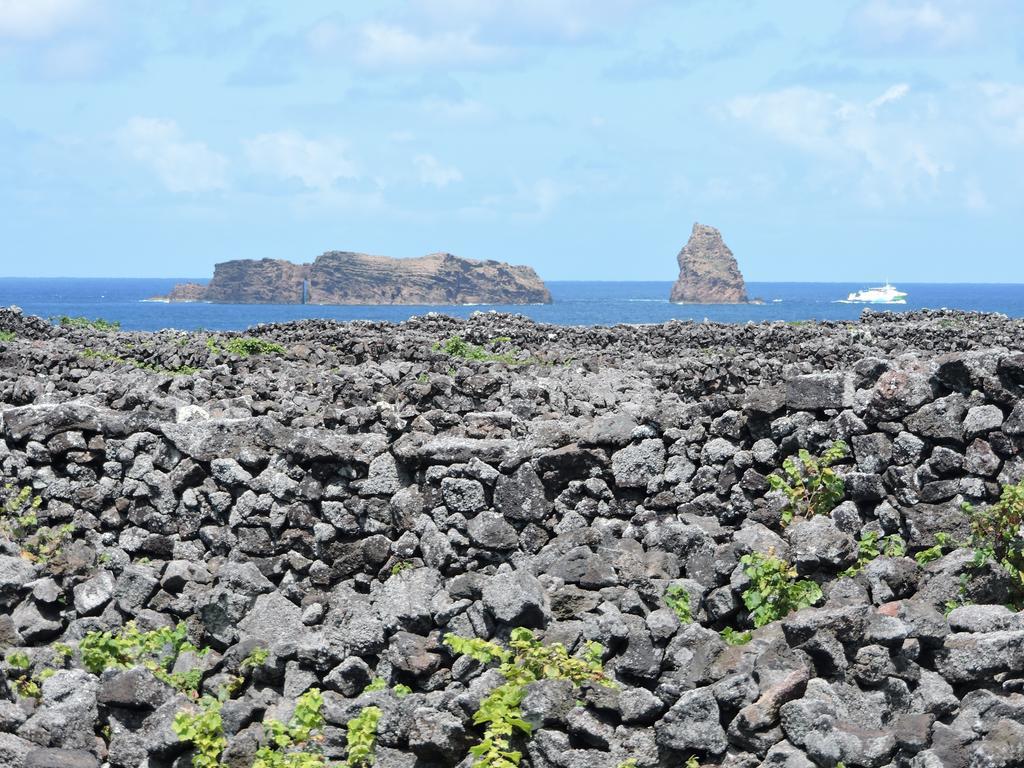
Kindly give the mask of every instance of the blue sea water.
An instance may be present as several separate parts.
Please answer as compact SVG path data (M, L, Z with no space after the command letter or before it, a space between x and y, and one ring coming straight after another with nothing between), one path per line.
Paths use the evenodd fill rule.
M35 278L0 278L0 306L19 305L25 312L46 317L60 315L98 317L119 321L125 330L183 329L238 330L263 322L277 322L307 318L397 321L435 311L465 318L475 311L492 310L521 313L542 322L569 325L599 325L657 323L672 319L722 322L824 320L850 320L858 318L865 305L840 303L851 292L872 286L865 284L831 283L748 283L748 293L765 301L760 305L674 305L667 301L672 282L618 282L548 281L555 302L551 305L407 306L356 306L169 304L143 301L150 296L165 294L182 279ZM900 283L898 287L909 294L906 305L873 305L875 309L902 311L924 308L950 308L1001 313L1024 318L1024 284L910 284Z

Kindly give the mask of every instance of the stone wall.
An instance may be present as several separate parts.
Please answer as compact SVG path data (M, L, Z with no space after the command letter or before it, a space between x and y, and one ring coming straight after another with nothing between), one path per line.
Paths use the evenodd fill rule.
M990 503L1004 485L1024 480L1023 325L1001 317L950 313L867 315L861 323L725 326L673 322L665 326L561 329L506 315L479 315L466 322L431 315L399 325L306 321L250 331L287 348L282 356L233 357L210 349L205 334L101 334L79 329L43 329L31 319L0 311L0 325L18 336L0 347L0 474L17 488L31 486L42 499L40 522L75 524L73 539L49 565L27 563L16 542L0 541L0 651L26 651L36 672L52 664L53 646L133 621L145 629L185 622L192 642L212 650L200 659L204 690L214 691L257 644L270 649L269 660L236 696L226 721L229 765L251 765L265 716L286 718L297 696L313 686L324 690L325 754L334 762L344 757L345 724L366 705L380 706L376 766L454 766L481 732L470 720L482 697L499 682L493 670L452 657L443 633L502 640L521 625L574 651L589 639L601 643L613 688L534 684L521 706L534 734L521 742L524 766L679 766L692 754L705 766L1012 766L1024 762L1024 618L1006 608L1016 585L992 561L975 568L970 549L955 546L923 567L912 558L946 532L957 542L969 533L962 502ZM190 757L169 726L188 700L144 671L108 670L97 678L72 661L43 681L38 702L0 683L0 763L7 765L187 765ZM751 551L775 553L824 590L821 602L754 631L747 645L727 645L721 629L750 630L741 594L751 585L738 559ZM829 514L780 526L781 499L765 480L802 447L817 454L838 439L848 442L844 500ZM872 532L904 538L907 556L877 557L854 576L840 576L858 560L858 542ZM433 345L455 335L504 353L524 364L451 359ZM691 598L693 621L682 625L663 597L675 585ZM375 678L411 687L408 697L363 690ZM198 373L170 375L185 364Z

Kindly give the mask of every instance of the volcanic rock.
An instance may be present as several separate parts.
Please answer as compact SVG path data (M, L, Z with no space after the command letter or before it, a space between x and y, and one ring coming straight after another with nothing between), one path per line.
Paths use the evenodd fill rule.
M447 253L438 253L416 258L402 259L348 252L330 251L319 256L313 264L295 264L281 259L235 260L216 264L213 280L206 287L193 283L177 285L167 297L157 298L174 302L206 301L215 303L355 305L374 304L430 304L435 305L552 303L551 294L532 268L499 262L464 259Z
M676 303L744 303L748 301L744 280L732 251L725 244L718 229L695 222L689 241L677 256L680 272L670 296L670 301Z

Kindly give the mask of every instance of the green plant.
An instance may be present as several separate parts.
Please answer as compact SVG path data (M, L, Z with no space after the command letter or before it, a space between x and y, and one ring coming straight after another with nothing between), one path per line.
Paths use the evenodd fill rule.
M227 746L227 740L224 733L221 711L223 700L210 696L203 696L195 705L195 710L184 710L176 713L172 723L172 729L179 739L194 746L195 752L192 758L192 768L221 768L220 755Z
M846 442L836 441L819 457L815 458L805 449L800 449L796 457L787 457L783 463L784 477L774 473L766 477L772 490L783 492L788 502L782 511L781 522L783 526L788 525L795 516L806 517L830 512L842 499L845 492L845 483L832 466L846 456L849 450Z
M663 599L665 603L676 615L681 624L687 624L693 621L690 595L681 585L675 584L670 586L666 589Z
M294 712L287 724L269 718L263 722L265 742L257 752L252 768L318 768L326 765L324 756L306 750L322 738L321 732L324 726L324 719L322 713L323 698L320 690L314 688L301 695L296 701Z
M358 715L347 722L347 758L344 765L350 768L365 768L373 764L377 728L382 712L377 706L370 706L362 709Z
M700 762L696 756L690 756L685 763L684 768L701 768Z
M108 321L102 318L98 318L91 320L83 316L77 316L73 317L65 315L50 317L51 321L55 320L59 326L66 327L87 329L105 332L120 330L120 321Z
M617 768L638 768L638 761L634 758L629 758L618 764Z
M813 605L824 597L819 585L809 580L796 581L797 571L790 564L770 553L751 552L739 559L751 584L743 593L743 600L755 627L760 627L786 616L791 612Z
M151 671L155 676L183 693L195 696L201 679L201 670L193 669L186 672L172 672L171 669L180 654L187 651L206 653L188 642L186 626L183 621L173 628L166 627L144 632L139 631L133 621L116 631L90 632L84 636L78 645L83 665L90 672L97 675L107 668L127 668L142 666Z
M1004 485L998 502L979 509L965 502L963 509L969 516L971 532L970 544L974 549L974 563L978 567L991 558L1003 566L1014 578L1020 588L1024 589L1024 539L1021 527L1024 522L1024 479L1015 485Z
M375 677L363 690L364 693L385 690L387 689L387 681L381 677Z
M483 740L469 750L475 758L474 765L484 768L514 768L519 765L521 753L513 749L512 741L517 733L530 735L532 728L524 719L520 708L526 685L537 680L548 679L567 680L576 688L586 684L613 685L604 675L602 662L603 646L594 642L589 642L579 656L572 658L562 644L543 645L529 629L517 628L511 632L508 648L479 638L465 638L449 633L444 636L444 642L455 654L467 656L483 664L499 663L498 669L505 682L493 690L482 702L473 719L475 724L485 726Z
M14 341L16 337L15 333L12 331L0 331L0 342L8 343Z
M42 498L34 495L28 486L15 490L13 484L5 484L0 495L0 536L20 546L22 557L34 563L47 564L60 556L64 545L71 537L75 529L74 524L65 524L57 526L39 526L37 513L42 504Z
M728 645L738 646L747 644L752 638L752 633L748 631L738 631L731 627L726 627L718 633Z
M858 544L858 559L857 564L843 571L841 575L851 577L856 575L870 562L880 556L893 557L903 557L906 553L906 544L902 537L897 534L892 534L883 538L877 531L868 531L861 539Z
M5 661L9 668L9 673L13 681L15 690L20 697L38 699L42 696L39 684L29 673L31 661L27 654L21 651L16 651L7 655Z
M248 357L254 355L279 354L284 354L286 351L282 345L257 338L247 337L231 338L226 344L224 348L230 354L241 357Z
M518 350L513 349L507 352L494 352L480 346L465 341L460 336L456 335L443 342L435 342L433 349L437 351L441 351L451 357L472 361L487 362L502 362L509 365L522 365L537 362L531 359L520 359ZM497 337L490 340L489 344L507 344L512 340L508 337Z
M392 576L397 575L407 570L415 568L415 564L407 560L400 560L391 566L390 572Z
M924 565L940 558L944 555L944 550L951 549L956 546L950 535L942 531L934 533L934 537L936 542L933 546L920 551L915 554L914 558L919 565Z
M250 669L255 669L264 665L269 657L269 653L268 649L261 647L256 647L240 663L241 670Z
M392 691L396 697L400 699L412 693L412 689L406 685L398 683L392 687Z

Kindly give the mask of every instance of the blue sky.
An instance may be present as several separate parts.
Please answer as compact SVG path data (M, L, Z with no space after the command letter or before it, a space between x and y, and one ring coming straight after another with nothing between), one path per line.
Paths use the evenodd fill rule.
M749 280L1024 281L1024 4L1013 0L869 0L785 3L754 0L418 0L364 3L198 0L0 0L0 276L208 276L217 260L271 257L306 261L331 248L409 257L434 251L531 264L546 279L675 279L675 256L696 220L720 227Z

